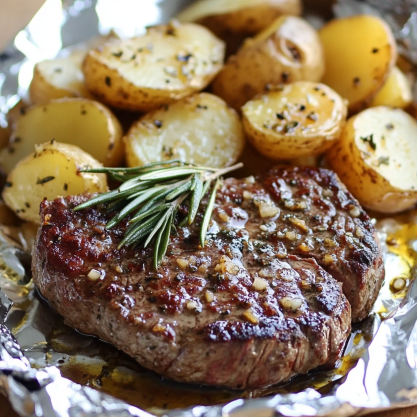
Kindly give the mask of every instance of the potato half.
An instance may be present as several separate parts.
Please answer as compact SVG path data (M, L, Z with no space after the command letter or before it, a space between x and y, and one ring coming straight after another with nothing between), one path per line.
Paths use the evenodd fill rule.
M417 202L417 129L417 121L401 109L396 109L385 107L377 107L368 109L349 119L337 145L331 149L327 155L327 161L352 193L366 208L387 213L396 213L413 207Z
M53 199L59 196L75 195L86 192L107 192L107 180L105 174L80 173L79 169L84 166L95 167L103 166L87 153L75 146L52 141L36 146L34 153L28 156L17 164L7 177L7 181L3 193L3 198L5 202L21 219L39 223L39 204L44 198Z
M193 3L177 15L178 19L183 22L195 22L204 25L217 35L221 37L225 33L231 32L235 34L244 34L248 36L254 35L267 27L277 18L282 15L300 15L302 11L302 2L299 0L200 0Z
M122 129L119 122L110 110L103 105L95 101L79 98L66 98L53 101L44 105L36 105L29 108L24 113L17 121L8 146L0 152L0 163L6 172L10 172L18 161L32 152L35 144L43 143L48 140L55 139L60 142L72 144L80 147L106 166L118 166L123 158Z
M405 108L412 103L413 97L410 82L406 76L396 65L392 70L386 82L382 88L374 98L371 104L372 107L381 106L388 106L401 108Z
M271 159L278 160L292 159L321 153L327 151L339 137L343 128L347 114L347 107L345 101L336 92L326 85L312 82L302 81L278 87L246 103L242 110L244 127L248 138L259 152Z
M92 98L91 94L85 86L84 77L81 67L87 51L77 51L66 57L43 61L35 65L33 78L29 88L29 94L31 103L36 104L44 104L54 99L66 97L77 97Z
M357 112L365 108L383 86L396 62L397 54L395 39L389 26L380 18L369 15L359 15L351 17L342 18L333 20L320 29L319 34L325 53L325 72L322 82L332 88L349 101L349 111Z
M203 89L207 86L223 66L225 44L204 27L194 24L180 24L174 23L149 28L145 35L130 39L111 42L89 52L84 62L83 69L88 89L103 102L118 108L141 111L148 111L156 109L160 106L185 97Z
M230 57L222 70L213 82L213 92L224 99L229 105L239 111L242 106L257 94L264 92L267 86L282 83L289 83L302 80L313 81L319 81L324 71L324 61L322 48L317 33L313 27L303 19L293 16L284 16L279 18L270 26L254 38L247 40L242 48L234 56Z
M137 166L160 160L178 158L184 161L210 167L222 167L233 164L239 158L244 146L244 135L242 126L238 116L234 110L229 108L224 101L213 95L206 93L200 93L172 104L162 109L149 113L134 123L125 138L127 162L129 166Z

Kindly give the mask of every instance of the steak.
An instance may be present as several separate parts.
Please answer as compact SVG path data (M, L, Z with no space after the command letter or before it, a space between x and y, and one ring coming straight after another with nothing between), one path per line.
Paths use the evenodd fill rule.
M374 227L369 217L331 171L321 169L278 167L267 173L244 179L227 178L217 192L216 202L204 249L200 247L198 236L203 214L198 214L195 224L172 231L168 251L158 270L152 270L152 249L118 247L128 220L109 230L104 227L111 216L101 208L90 208L77 212L70 210L93 196L83 194L41 203L41 223L33 253L33 278L41 293L65 319L66 323L84 333L94 335L113 344L134 358L145 367L177 381L224 386L240 389L265 387L281 382L322 365L334 366L350 333L351 320L361 320L369 313L382 283L384 270ZM188 210L184 205L178 212L176 221L180 222Z

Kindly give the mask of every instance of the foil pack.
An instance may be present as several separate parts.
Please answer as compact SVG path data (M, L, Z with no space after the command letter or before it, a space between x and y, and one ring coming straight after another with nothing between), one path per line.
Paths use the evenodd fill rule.
M408 406L417 403L417 280L417 210L389 218L381 217L375 220L384 255L386 279L371 316L354 327L343 357L333 371L314 371L305 376L300 376L283 385L262 390L238 392L173 383L146 371L112 346L88 336L82 335L65 326L62 319L39 296L30 280L30 250L34 229L0 226L0 387L7 396L16 412L22 416L57 416L61 417L114 416L118 417L163 415L169 417L246 417L256 413L263 416L333 416L346 417L383 409ZM7 126L6 112L27 94L35 62L65 54L112 30L123 38L142 33L147 26L167 21L191 0L48 0L28 26L17 35L12 44L0 56L0 126ZM339 0L334 6L335 16L370 13L383 17L392 27L402 56L414 67L417 63L417 0ZM317 27L323 20L313 13L306 16ZM405 284L399 287L396 282Z

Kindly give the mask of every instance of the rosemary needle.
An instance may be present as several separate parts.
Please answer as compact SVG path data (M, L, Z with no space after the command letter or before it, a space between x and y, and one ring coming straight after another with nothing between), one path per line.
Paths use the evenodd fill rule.
M231 167L220 169L197 166L176 160L151 163L142 167L126 168L106 168L82 169L81 172L100 173L107 173L112 179L122 182L118 189L97 196L74 208L75 211L102 204L108 213L115 213L105 228L110 229L127 218L127 228L118 247L129 246L135 247L141 243L144 247L153 244L153 265L155 270L162 260L168 248L171 229L175 228L174 222L179 206L183 204L188 204L188 216L181 220L176 227L180 227L194 222L202 200L209 190L213 180L216 180L211 192L207 205L204 211L200 234L200 244L204 248L205 239L214 206L217 190L220 184L219 177L226 173L244 166L240 163Z

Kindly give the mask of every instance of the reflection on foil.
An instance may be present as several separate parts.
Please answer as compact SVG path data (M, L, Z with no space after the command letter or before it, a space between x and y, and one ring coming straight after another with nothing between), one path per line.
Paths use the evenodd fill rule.
M65 325L62 318L53 312L45 302L38 297L25 271L29 263L30 235L23 229L0 227L0 384L16 411L23 416L149 416L153 414L183 417L249 416L258 413L266 417L281 414L285 416L325 415L352 416L364 408L383 408L417 403L417 330L415 326L417 315L417 284L414 279L417 262L417 211L388 219L379 218L377 226L385 256L386 281L374 308L374 315L354 327L343 357L333 371L315 371L306 376L299 376L279 387L243 392L193 386L167 381L141 367L130 358L111 346L94 338L79 334ZM27 91L35 62L61 54L94 37L107 34L111 29L123 37L142 33L145 26L166 21L190 0L48 0L29 25L17 35L13 44L0 57L0 126L7 123L5 114ZM402 53L412 64L417 64L417 0L370 0L364 1L340 0L334 9L338 16L368 12L382 15L393 28Z

